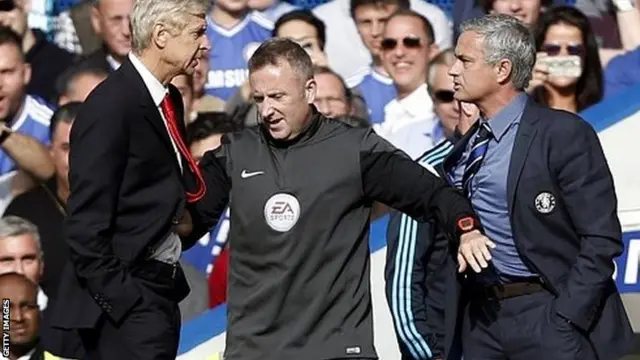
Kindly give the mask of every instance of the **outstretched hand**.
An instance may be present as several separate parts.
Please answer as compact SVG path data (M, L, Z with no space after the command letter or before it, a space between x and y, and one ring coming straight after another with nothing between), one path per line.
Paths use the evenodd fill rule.
M463 273L469 265L476 273L480 273L482 269L487 268L488 263L491 259L490 249L494 249L496 245L478 230L476 230L463 234L460 239L460 243L458 251L458 261L459 265L458 272Z

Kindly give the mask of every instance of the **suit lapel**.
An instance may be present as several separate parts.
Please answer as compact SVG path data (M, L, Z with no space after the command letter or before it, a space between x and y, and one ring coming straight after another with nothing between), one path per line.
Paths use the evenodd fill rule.
M144 113L144 117L152 126L158 135L162 138L163 142L171 152L171 154L174 154L173 146L166 126L142 78L128 58L127 58L121 67L123 74L132 84L137 89L136 93L140 94L139 101L140 106L145 109Z
M514 205L515 193L530 147L537 131L538 117L537 105L530 98L525 107L516 136L511 154L510 164L508 172L507 183L507 196L509 207L510 214Z
M479 125L479 121L476 121L472 126L460 140L455 143L453 148L449 154L447 155L442 164L442 167L445 173L445 180L450 183L448 175L459 160L464 152L468 143L470 139L476 131Z

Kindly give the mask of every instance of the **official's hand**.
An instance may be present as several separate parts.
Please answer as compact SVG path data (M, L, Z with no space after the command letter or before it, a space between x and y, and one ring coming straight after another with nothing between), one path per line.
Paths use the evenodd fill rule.
M460 243L458 251L459 272L463 273L469 265L476 273L480 273L482 269L487 267L488 263L491 259L490 249L495 248L495 244L477 230L476 230L463 234L460 239Z
M536 55L536 62L533 69L532 74L532 78L526 90L527 94L533 92L535 88L543 85L547 80L549 76L549 71L548 66L544 63L543 59L549 56L543 52L538 52Z
M192 219L188 210L185 210L184 214L182 218L176 227L176 231L177 235L182 236L186 236L190 235L193 229Z

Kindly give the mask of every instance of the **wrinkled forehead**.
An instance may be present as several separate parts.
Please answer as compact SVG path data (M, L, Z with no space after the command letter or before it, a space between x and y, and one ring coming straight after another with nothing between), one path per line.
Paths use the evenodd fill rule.
M249 79L251 90L255 92L266 92L275 89L281 89L298 88L306 82L302 80L301 75L293 69L287 60L283 58L279 58L274 65L271 63L250 72Z
M392 17L388 20L384 29L384 38L391 38L400 39L409 36L414 36L425 39L429 39L426 30L420 19L414 16L406 15L398 15Z

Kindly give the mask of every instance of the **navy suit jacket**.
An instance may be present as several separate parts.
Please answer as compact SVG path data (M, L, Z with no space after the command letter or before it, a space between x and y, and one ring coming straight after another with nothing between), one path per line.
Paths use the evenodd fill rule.
M516 245L526 264L541 276L556 297L556 311L589 337L601 360L616 360L633 349L633 332L619 294L612 277L614 269L613 259L623 252L621 228L617 214L617 201L612 177L597 135L592 126L577 115L540 106L530 99L525 107L512 151L508 173L507 190L511 224ZM477 124L458 142L443 164L443 171L448 172L454 165L477 128ZM551 194L555 201L536 207L536 198L543 193ZM462 283L462 301L464 301L464 280Z

